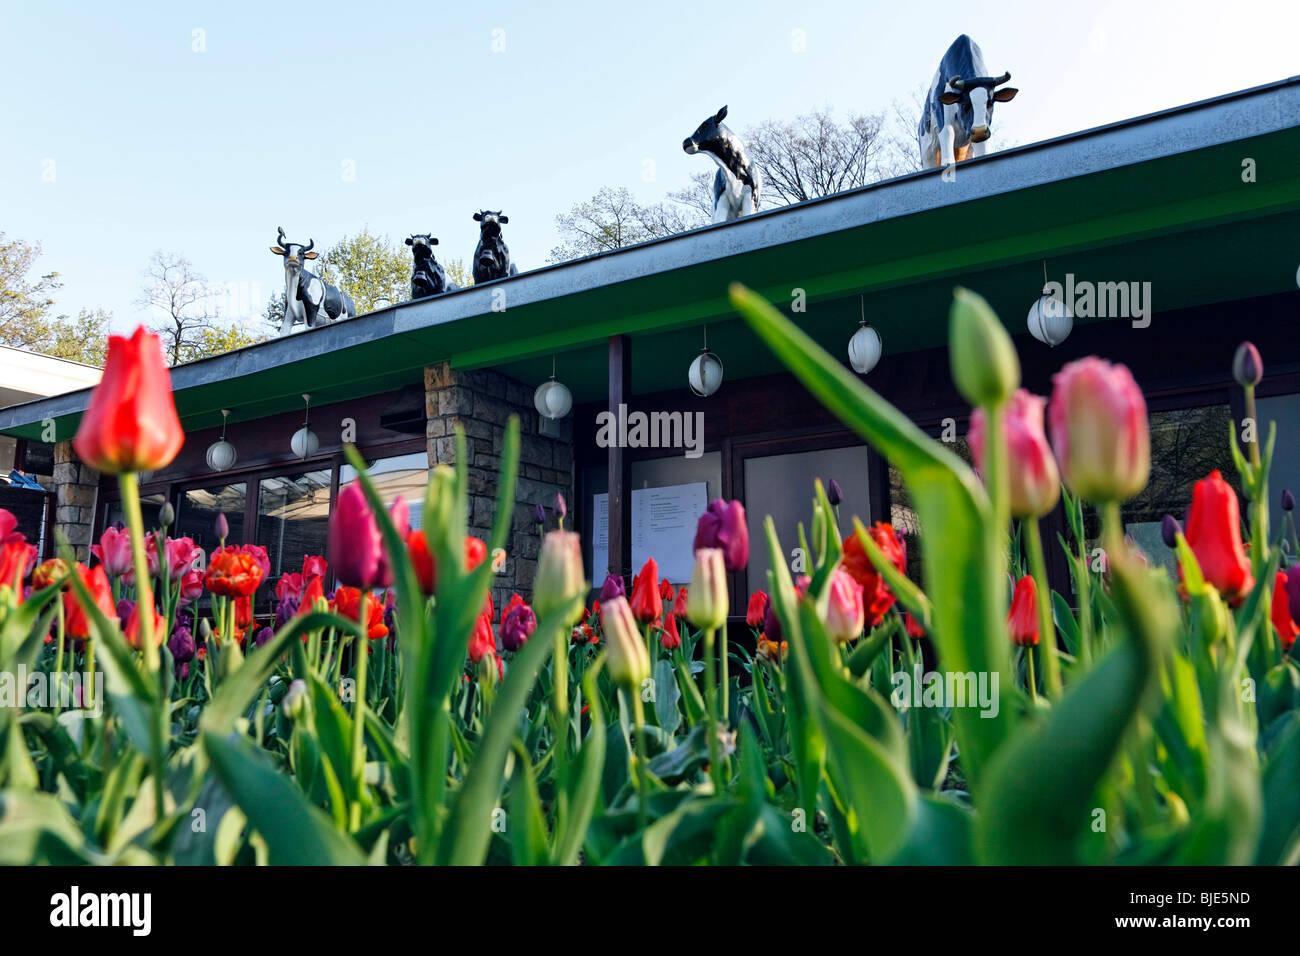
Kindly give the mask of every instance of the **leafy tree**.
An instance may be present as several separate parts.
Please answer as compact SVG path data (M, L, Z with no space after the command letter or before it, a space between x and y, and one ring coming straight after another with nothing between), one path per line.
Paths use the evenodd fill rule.
M75 319L63 316L47 322L44 333L38 341L29 346L34 351L55 357L102 367L106 358L107 338L111 331L112 314L102 309L89 310L83 308Z
M441 261L448 279L462 289L474 285L473 273L466 267L463 258L454 258Z
M371 233L367 226L354 236L346 236L322 254L318 262L318 273L322 279L343 289L353 298L359 315L388 305L409 300L412 256L406 247Z
M52 271L30 279L29 274L41 252L40 244L29 244L20 239L9 239L0 231L0 343L23 348L31 348L47 333L49 313L54 303L51 294L62 286L58 273Z
M271 296L263 312L263 320L278 333L283 321L285 310L285 293L281 291Z
M271 336L248 331L236 322L229 326L215 326L203 329L195 341L186 348L182 361L189 362L219 354L267 340Z
M212 294L205 279L183 255L157 251L152 255L144 274L146 284L136 302L138 306L151 312L158 321L149 327L162 338L165 355L173 366L185 360L204 341L205 331L216 328L214 321L218 315L217 300Z

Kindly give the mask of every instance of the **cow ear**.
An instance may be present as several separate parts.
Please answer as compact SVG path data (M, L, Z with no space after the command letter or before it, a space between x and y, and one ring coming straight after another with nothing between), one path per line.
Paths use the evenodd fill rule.
M957 103L961 100L961 93L954 91L944 91L938 95L938 100L945 105L953 105Z
M313 251L304 253L304 258L309 259L314 259L318 258L319 253Z
M498 218L498 222L502 224L509 224L509 217L501 214Z
M278 255L282 256L286 255L285 250L277 246L270 247L270 251Z
M728 113L728 106L724 105L717 113L714 118L715 122L722 122L726 117Z
M475 213L472 217L474 221L478 222L482 222L482 213Z
M439 239L432 237L429 238L430 245L435 245L439 244Z
M1018 92L1018 88L1011 88L1007 87L996 91L992 99L997 102L1006 102L1012 100Z
M410 236L405 239L405 244L409 246L413 246L413 240Z

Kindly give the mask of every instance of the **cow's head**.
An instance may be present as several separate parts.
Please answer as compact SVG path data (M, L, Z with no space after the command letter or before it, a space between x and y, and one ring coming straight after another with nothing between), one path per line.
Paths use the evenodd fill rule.
M728 137L730 130L722 124L728 112L728 107L724 105L717 113L703 121L692 135L683 141L683 150L688 154L695 154L702 150L713 152L718 150L710 148L720 143Z
M285 261L286 268L292 271L301 270L304 260L315 259L320 255L313 251L314 245L314 240L310 240L306 246L300 244L288 242L282 227L278 227L277 244L270 247L272 252L283 257Z
M953 77L948 80L947 88L939 93L938 100L945 105L957 105L957 120L964 135L956 138L958 143L966 141L977 143L987 140L991 134L991 120L995 102L1007 102L1014 98L1019 89L1007 87L999 90L994 89L1011 78L1009 72L1000 77Z
M439 240L430 233L424 234L412 234L404 242L413 249L414 258L418 261L429 260L433 258L432 246L438 245Z
M509 223L509 216L502 215L501 211L482 210L473 215L473 219L480 223L481 235L487 237L499 237L501 233L500 226Z

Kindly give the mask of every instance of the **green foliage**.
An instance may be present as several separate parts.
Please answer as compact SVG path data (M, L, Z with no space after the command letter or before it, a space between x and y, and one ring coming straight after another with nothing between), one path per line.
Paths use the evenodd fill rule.
M355 235L346 236L323 252L318 261L318 273L322 279L343 289L353 298L358 315L409 299L412 257L406 246L370 232L367 226Z

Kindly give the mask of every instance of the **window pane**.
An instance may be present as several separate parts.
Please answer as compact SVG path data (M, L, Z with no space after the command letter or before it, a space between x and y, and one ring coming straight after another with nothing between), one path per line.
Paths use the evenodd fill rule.
M919 518L912 506L909 495L898 468L891 463L889 467L890 485L890 522L893 526L896 534L906 547L906 574L912 581L922 584L919 538L921 531ZM947 444L962 460L973 467L973 462L967 438L960 437Z
M159 518L161 509L166 499L162 492L142 495L140 499L143 519L146 531L156 529L159 525ZM104 528L119 522L125 527L126 519L120 500L111 500L106 503Z
M184 491L180 496L177 505L176 527L170 532L172 537L190 537L209 554L219 544L214 525L219 512L225 514L229 528L227 543L236 545L246 543L244 524L246 497L246 484L240 482Z
M261 480L259 485L257 543L266 548L270 562L270 571L267 581L258 591L258 607L263 608L273 605L275 584L283 574L301 571L304 557L308 555L324 555L326 551L332 470L323 469Z
M768 515L772 517L779 542L788 556L799 545L797 529L800 522L810 532L815 479L821 479L824 485L833 477L842 488L844 497L840 510L842 535L851 528L854 514L870 525L868 449L864 445L790 454L747 458L744 462L745 507L751 546L747 577L749 593L767 588L768 555L765 543L764 520Z
M384 502L390 505L400 494L409 505L412 528L420 528L422 524L424 498L429 476L427 453L420 452L367 461L367 472ZM351 465L343 465L340 471L340 487L354 481L358 474Z

